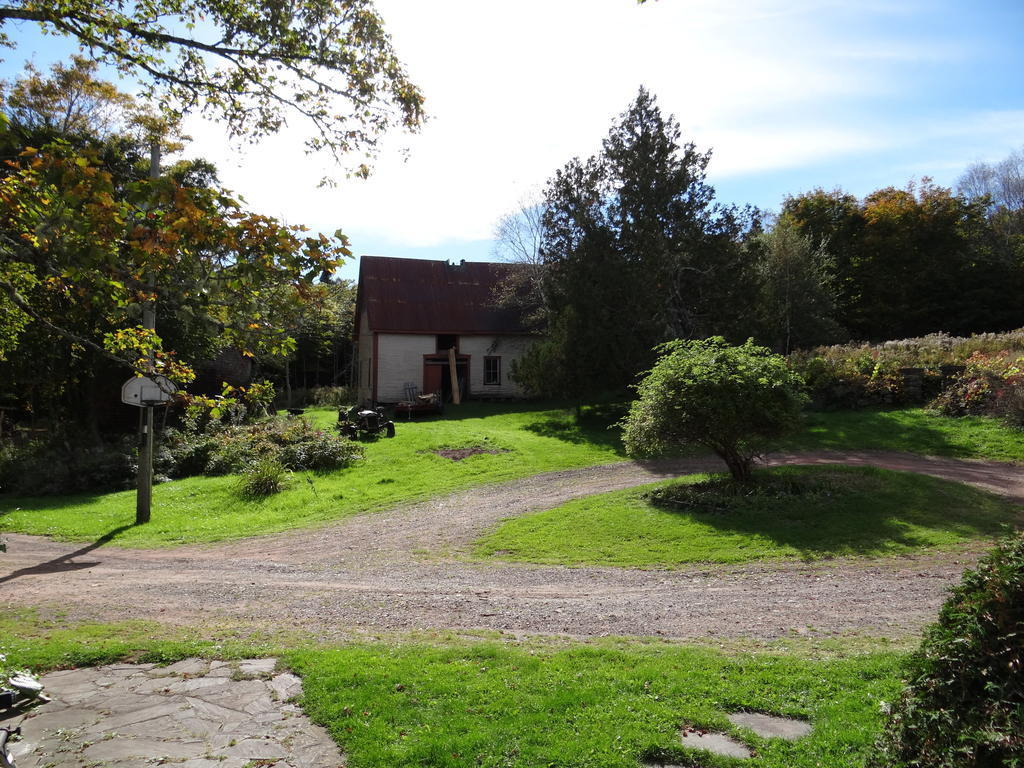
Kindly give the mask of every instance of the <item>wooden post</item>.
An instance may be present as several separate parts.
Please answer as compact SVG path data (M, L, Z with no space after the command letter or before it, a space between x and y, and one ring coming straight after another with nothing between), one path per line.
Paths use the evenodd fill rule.
M449 348L448 352L451 386L452 390L453 404L457 405L461 404L461 395L458 382L456 357L454 348Z
M136 525L148 523L151 515L154 433L154 407L148 404L144 409L143 433L140 448L137 490ZM156 319L155 297L144 304L143 311L143 328L155 331ZM154 180L160 176L160 146L158 140L154 139L151 144L150 178ZM155 374L155 357L151 351L149 358L149 375ZM150 271L148 287L151 293L155 293L154 275Z

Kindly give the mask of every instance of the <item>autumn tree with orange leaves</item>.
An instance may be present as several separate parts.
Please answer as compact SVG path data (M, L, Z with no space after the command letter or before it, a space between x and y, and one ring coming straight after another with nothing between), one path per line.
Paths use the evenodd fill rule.
M158 294L162 313L183 314L216 326L223 339L247 350L285 350L290 342L280 329L280 322L306 286L317 277L334 270L349 253L343 234L310 236L297 227L285 227L272 218L249 212L227 194L215 189L185 188L168 178L136 181L116 191L110 174L86 158L57 143L42 149L26 148L0 183L0 289L18 325L39 322L67 341L146 371L143 361L151 349L156 354L157 370L184 384L193 376L189 366L163 349L158 335L133 323L138 307ZM88 309L108 320L111 328L101 339L90 338L56 320L55 307L71 313ZM17 345L17 339L6 338L7 353Z

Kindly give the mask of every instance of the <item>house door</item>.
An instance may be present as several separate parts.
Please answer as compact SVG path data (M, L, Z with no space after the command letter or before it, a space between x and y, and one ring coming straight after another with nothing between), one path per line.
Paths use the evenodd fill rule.
M442 365L440 360L428 359L424 361L423 384L423 394L429 394L442 391L442 377L448 373L447 361Z
M449 360L447 356L424 357L423 393L441 392L443 402L450 402L452 398L452 391ZM456 363L456 372L461 398L465 399L468 389L468 377L469 355L458 356Z

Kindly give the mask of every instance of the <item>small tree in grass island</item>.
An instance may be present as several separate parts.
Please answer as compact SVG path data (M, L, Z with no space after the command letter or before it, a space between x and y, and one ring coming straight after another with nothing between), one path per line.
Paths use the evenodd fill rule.
M806 401L799 376L789 369L784 358L749 340L741 346L729 345L721 336L704 340L677 340L658 346L659 358L637 387L638 399L633 403L625 420L623 438L627 453L632 456L648 457L666 454L693 445L705 446L722 458L735 481L750 480L753 460L773 440L796 428L801 408Z

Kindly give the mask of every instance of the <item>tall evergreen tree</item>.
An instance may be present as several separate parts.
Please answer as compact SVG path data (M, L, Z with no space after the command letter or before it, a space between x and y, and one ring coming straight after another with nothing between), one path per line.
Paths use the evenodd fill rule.
M681 131L675 118L663 116L653 97L642 87L636 99L613 125L599 154L585 161L573 159L550 180L546 189L540 258L543 273L541 289L548 316L546 339L517 369L518 379L534 392L584 398L623 389L654 361L653 347L667 339L733 332L742 311L735 294L750 285L740 241L750 227L750 218L734 208L714 204L714 189L705 182L710 153L700 153L692 143L681 144Z
M753 253L758 284L757 313L757 337L777 352L787 354L797 348L806 348L841 340L843 331L835 319L834 261L823 245L814 248L810 236L800 234L789 220L783 218L778 221L773 229L752 239L749 247Z

